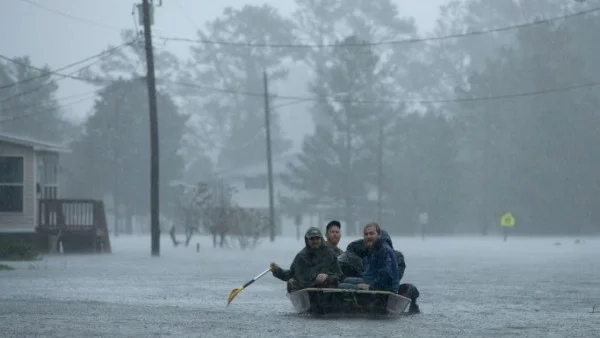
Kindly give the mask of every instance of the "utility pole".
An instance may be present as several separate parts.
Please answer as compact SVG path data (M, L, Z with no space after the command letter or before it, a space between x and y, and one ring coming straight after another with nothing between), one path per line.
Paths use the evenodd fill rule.
M266 144L267 167L268 171L268 182L269 204L269 223L270 241L273 242L275 241L275 214L274 207L273 184L272 160L271 139L270 128L271 130L270 117L269 98L268 83L268 79L266 70L263 71L264 89L265 111Z
M122 97L122 92L117 98L115 104L114 130L115 134L113 141L113 163L114 167L113 188L113 214L114 230L115 236L119 236L119 227L120 219L119 215L120 195L120 190L119 188L120 182L119 178L121 170L120 149L121 144L120 131L120 105Z
M382 207L383 191L382 193L383 187L383 161L384 139L384 129L383 120L381 120L379 124L378 146L377 159L378 172L377 173L377 188L378 192L377 199L377 220L381 225L382 219Z
M143 0L142 4L144 33L147 70L147 79L149 106L150 136L150 202L151 224L151 256L159 256L160 250L159 202L159 160L158 137L157 105L153 50L152 44L150 7L149 0Z
M482 235L487 237L490 217L490 211L492 210L490 206L490 182L489 184L490 176L490 162L489 158L490 146L490 139L491 123L489 115L486 111L483 117L484 124L483 137L482 141L483 145L482 164L482 203L480 211L482 214L481 218L482 224Z

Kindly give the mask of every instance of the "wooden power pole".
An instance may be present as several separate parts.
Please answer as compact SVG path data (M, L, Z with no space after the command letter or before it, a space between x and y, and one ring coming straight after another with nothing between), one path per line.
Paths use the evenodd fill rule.
M274 201L273 190L273 179L272 160L271 137L270 131L271 127L270 120L269 94L268 87L268 79L266 69L263 73L264 85L265 113L266 142L267 170L268 168L268 183L269 205L269 229L270 241L273 242L275 241L275 235L276 231L275 220Z
M150 203L151 225L151 256L159 256L160 250L159 202L159 160L158 137L157 104L152 41L151 28L151 10L149 0L143 0L142 4L144 33L146 57L148 94L149 104L150 138Z
M383 169L384 163L383 159L384 145L384 128L383 119L379 123L378 147L377 154L377 208L377 222L381 223L383 222L382 218L383 190Z

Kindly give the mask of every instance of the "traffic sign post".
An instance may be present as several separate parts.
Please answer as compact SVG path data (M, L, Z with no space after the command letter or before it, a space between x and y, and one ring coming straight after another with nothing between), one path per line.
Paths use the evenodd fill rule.
M421 231L422 238L424 241L425 237L425 227L428 223L428 214L425 212L421 212L419 215L419 220Z
M509 228L513 228L515 225L515 218L512 214L511 212L506 212L501 216L500 220L500 224L503 229L504 233L504 240L506 243L508 235L508 230Z

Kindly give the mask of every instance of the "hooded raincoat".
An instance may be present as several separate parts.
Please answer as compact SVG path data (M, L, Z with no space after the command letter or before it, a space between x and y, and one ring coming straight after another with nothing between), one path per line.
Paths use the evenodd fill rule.
M370 289L397 292L399 286L398 269L396 257L389 234L383 230L379 239L374 243L372 248L368 252L364 259L364 267L363 278L366 283L370 285Z
M335 283L339 282L342 274L336 255L326 245L320 230L314 227L310 227L305 235L305 246L295 257L288 271L281 268L273 270L273 276L284 281L288 281L293 277L301 288L317 286L316 279L317 275L323 273L328 275L327 284ZM311 248L308 243L309 238L318 234L322 239L320 248Z
M345 253L339 257L340 265L344 274L344 277L362 277L364 272L364 260L368 253L368 249L365 247L363 238L352 242L348 245ZM397 265L398 281L400 281L403 277L406 266L403 254L399 250L394 250ZM393 245L390 236L386 231L382 231L381 235L393 250Z

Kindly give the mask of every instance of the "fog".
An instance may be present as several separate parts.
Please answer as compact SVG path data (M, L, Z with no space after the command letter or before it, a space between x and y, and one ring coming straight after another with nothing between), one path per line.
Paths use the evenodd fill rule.
M7 304L1 315L12 336L24 334L18 318L39 315L62 323L78 336L92 332L120 335L191 335L207 326L226 336L240 335L247 327L251 336L287 334L286 325L302 329L279 282L267 276L240 297L233 309L222 309L222 295L266 268L273 259L286 267L301 247L303 234L311 225L323 229L334 218L342 223L342 248L362 235L364 224L375 221L391 234L408 261L406 279L422 290L423 318L406 320L408 336L562 336L576 332L588 337L594 316L587 316L597 294L597 263L600 208L600 153L594 150L600 142L600 62L598 1L530 0L428 0L308 0L236 1L155 0L152 30L159 150L159 208L150 208L150 104L143 24L136 3L123 1L20 0L0 3L0 158L14 155L13 143L44 148L35 163L23 157L22 182L12 182L15 169L2 162L0 169L0 234L32 232L31 220L40 226L46 198L70 205L92 202L102 217L93 219L112 245L112 255L69 255L67 246L35 263L15 263L16 271L3 273L0 298ZM160 212L161 259L150 260L150 213ZM117 326L86 328L68 319L89 307L83 323L90 323L96 313ZM30 323L26 334L60 336L61 328ZM333 326L347 335L361 328L341 321ZM382 335L396 336L399 325L382 324ZM84 217L72 211L64 223L77 224ZM56 317L46 309L56 300L59 304ZM245 314L244 325L228 323ZM263 324L272 315L279 323Z
M501 234L500 216L510 211L518 225L509 230L515 234L597 234L597 166L599 159L589 148L597 141L596 87L597 61L595 45L596 11L591 3L555 1L503 2L451 1L424 6L405 1L357 2L296 1L274 4L236 2L208 7L181 1L166 2L156 7L153 30L159 113L161 229L212 228L185 218L181 198L199 183L233 190L230 205L265 211L268 207L263 70L267 73L275 206L279 235L295 236L298 216L301 229L336 218L348 224L348 233L355 234L368 220L379 220L392 234ZM3 5L4 46L1 132L65 144L72 152L61 156L59 176L61 197L103 199L112 231L132 233L137 223L142 232L149 210L149 140L144 45L137 8L119 3L78 3L18 1ZM44 67L60 71L25 81ZM418 220L427 214L427 227L423 230ZM15 34L9 33L17 24L26 27Z

